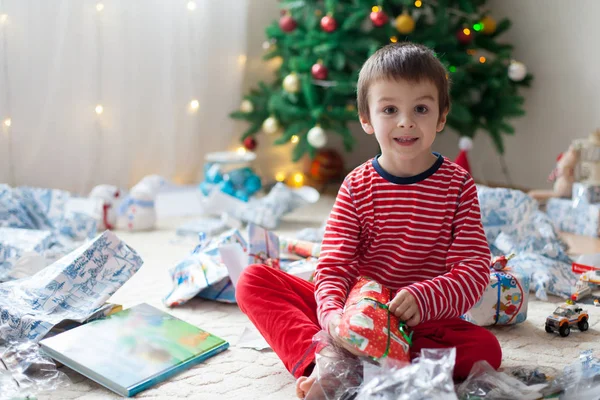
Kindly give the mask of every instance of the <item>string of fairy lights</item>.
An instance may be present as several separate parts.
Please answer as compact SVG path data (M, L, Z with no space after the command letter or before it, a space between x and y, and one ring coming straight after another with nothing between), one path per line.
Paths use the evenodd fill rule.
M18 130L19 122L12 117L9 64L7 45L9 29L12 24L18 22L7 13L2 0L0 0L0 41L3 73L0 77L4 106L0 113L1 128L6 145L8 169L8 185L16 185L13 137L16 127ZM96 115L94 129L96 145L92 147L96 150L95 158L99 158L99 151L104 136L102 118L112 109L111 105L105 103L103 90L104 86L103 66L104 56L103 29L103 17L108 9L108 5L102 2L90 3L97 13L96 24L96 43L97 53L95 61L97 75L94 89L96 100L90 111ZM184 105L189 114L197 114L201 106L200 99L192 98ZM191 0L183 4L191 14L197 10L197 3ZM238 56L237 60L240 67L244 67L248 57L243 54ZM190 45L191 58L194 58L194 46ZM243 147L236 151L246 151ZM93 182L87 182L89 188ZM94 162L89 165L98 165ZM191 30L193 24L189 24Z

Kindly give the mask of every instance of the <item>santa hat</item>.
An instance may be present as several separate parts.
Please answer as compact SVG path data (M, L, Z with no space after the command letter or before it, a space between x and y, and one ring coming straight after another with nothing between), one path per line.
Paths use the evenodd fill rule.
M471 172L467 156L467 152L472 149L473 144L471 138L467 137L461 137L459 141L459 148L460 150L455 162L457 164L467 171L470 175Z

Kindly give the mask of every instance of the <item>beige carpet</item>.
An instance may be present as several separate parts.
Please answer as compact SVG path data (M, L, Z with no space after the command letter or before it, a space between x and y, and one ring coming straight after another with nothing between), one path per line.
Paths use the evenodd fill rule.
M235 305L228 305L194 299L185 305L169 310L173 315L196 325L229 341L231 345L229 350L155 387L138 394L135 398L162 399L290 399L295 398L294 380L272 351L238 348L236 344L245 327L252 325ZM532 298L529 304L528 320L518 326L493 328L501 343L504 351L503 366L541 365L561 368L575 360L580 351L592 348L600 353L600 308L588 307L590 314L590 330L582 333L574 329L568 339L544 332L544 320L561 300L554 297L551 302L539 302ZM195 247L191 240L180 240L175 235L174 230L185 218L170 218L159 221L159 229L152 232L134 234L117 232L118 236L138 251L145 262L140 271L117 292L111 300L126 307L145 302L162 309L161 299L172 287L167 271ZM116 399L120 397L90 380L66 368L60 368L72 379L72 386L49 394L38 395L38 399ZM331 208L333 198L322 198L316 205L296 211L287 216L279 232L289 234L305 227L319 227Z

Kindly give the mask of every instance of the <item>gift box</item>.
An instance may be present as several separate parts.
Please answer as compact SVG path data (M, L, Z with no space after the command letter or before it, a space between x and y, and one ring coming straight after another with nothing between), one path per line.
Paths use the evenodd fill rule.
M83 245L37 273L33 276L0 284L0 337L7 340L27 340L40 341L53 326L67 319L82 322L93 316L120 287L134 274L138 271L143 262L136 252L110 231L106 231L90 242Z
M462 318L479 326L502 325L508 325L520 323L526 320L527 314L530 284L530 280L529 276L519 271L507 267L501 271L491 270L490 275L490 281L479 301Z
M600 219L600 204L575 203L573 200L554 198L548 201L546 208L546 212L549 217L556 226L558 230L565 232L582 235L595 237L599 237Z
M577 204L581 203L586 204L591 204L600 203L600 185L580 182L573 183L572 194L572 200Z
M339 326L339 336L360 351L373 358L378 359L385 357L396 360L409 362L410 358L410 338L407 333L407 327L402 323L390 312L386 304L393 298L393 292L372 279L361 277L349 293Z

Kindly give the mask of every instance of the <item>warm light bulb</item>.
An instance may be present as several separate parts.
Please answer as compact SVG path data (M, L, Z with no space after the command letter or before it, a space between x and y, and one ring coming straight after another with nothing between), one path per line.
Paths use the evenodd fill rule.
M472 33L471 32L470 29L466 28L464 28L463 31L464 34L468 36Z
M298 143L299 139L300 138L296 135L293 135L291 138L291 142L295 144L296 143Z
M102 3L97 3L96 6L97 11L99 11L99 12L103 10L104 8L104 4Z
M192 11L196 9L196 3L193 1L189 1L187 4L187 6L188 10Z
M295 173L293 177L293 180L296 185L300 186L303 184L304 180L304 175L301 173Z
M8 19L8 15L6 14L1 14L0 17L0 23L5 23Z
M10 127L12 123L11 119L9 118L8 118L4 120L4 124L6 127Z
M192 110L197 110L199 107L199 101L195 99L190 102L190 106Z
M240 66L244 66L245 65L247 60L247 56L245 55L239 55L238 58L238 62Z
M242 155L246 153L246 149L244 147L240 147L236 150L238 154Z
M486 62L486 58L483 56L482 55L479 59L480 63L484 63Z
M377 6L373 6L372 8L372 12L377 12L379 11L379 7Z
M414 5L418 8L422 6L422 1L418 0L416 1L415 1Z
M275 180L279 182L283 182L284 181L286 176L285 173L281 172L277 172L275 176Z
M95 112L99 115L103 113L103 106L101 105L97 105L95 108Z
M396 36L392 36L390 39L390 40L392 43L396 43L398 40Z

